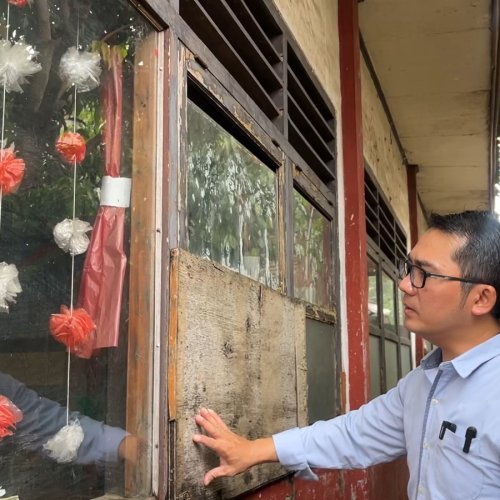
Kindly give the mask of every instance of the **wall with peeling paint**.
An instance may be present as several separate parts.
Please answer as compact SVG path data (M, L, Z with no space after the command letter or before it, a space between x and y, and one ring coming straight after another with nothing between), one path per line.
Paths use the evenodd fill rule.
M387 199L390 203L405 232L409 236L409 215L406 168L404 164L395 139L392 133L388 120L365 62L361 60L361 67L363 123L363 151L365 159L376 178Z

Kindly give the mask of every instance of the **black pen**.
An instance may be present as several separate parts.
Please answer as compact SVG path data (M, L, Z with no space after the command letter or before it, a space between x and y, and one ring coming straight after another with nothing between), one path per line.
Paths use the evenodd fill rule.
M447 429L454 433L456 432L456 424L452 423L448 421L443 421L440 430L439 435L439 439L442 440Z
M465 436L465 440L463 450L463 452L468 453L469 453L470 448L472 440L477 437L477 430L475 427L471 426L467 428Z

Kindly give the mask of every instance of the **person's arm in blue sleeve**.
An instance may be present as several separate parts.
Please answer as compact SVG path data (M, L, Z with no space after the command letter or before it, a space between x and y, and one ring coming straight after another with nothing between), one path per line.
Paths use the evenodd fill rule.
M319 421L308 427L291 429L274 435L273 439L278 459L287 469L301 472L304 477L314 478L311 468L323 468L342 469L365 468L372 465L389 461L406 454L403 420L403 405L400 385L398 386L361 407L361 408L327 421Z
M304 478L315 478L312 467L329 468L362 468L394 459L406 453L403 420L403 379L394 389L356 410L327 421L318 422L308 427L291 429L267 438L252 441L233 433L213 410L201 409L195 421L206 433L193 435L193 441L206 446L215 451L220 457L220 465L206 473L203 484L207 485L215 478L225 476L233 476L246 470L252 466L260 463L277 461L290 470L299 471Z
M17 447L26 448L31 450L42 451L44 444L63 427L66 425L66 408L51 400L41 397L34 391L12 377L0 372L0 393L10 399L23 413L23 419L18 424L14 435L9 438ZM119 461L121 446L128 433L120 428L111 427L75 412L71 412L70 421L76 418L80 421L84 434L84 438L79 448L75 463L85 464L94 463L99 464Z

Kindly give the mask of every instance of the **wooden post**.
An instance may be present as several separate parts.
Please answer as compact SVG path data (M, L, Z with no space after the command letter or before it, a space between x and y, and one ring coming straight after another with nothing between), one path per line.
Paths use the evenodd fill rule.
M365 219L364 178L360 66L360 55L357 0L338 0L338 11L340 49L340 60L343 160L345 207L345 244L347 317L349 360L349 397L350 409L357 408L368 400L370 385L367 280L367 251ZM345 490L347 498L369 499L368 475L366 471L357 471L345 474Z
M416 245L419 236L418 231L418 211L417 188L416 175L418 172L418 165L409 164L406 166L407 174L407 183L409 210L410 232L410 245L412 249ZM419 365L421 360L424 355L424 339L420 336L416 336L416 341L415 345L416 351L416 364Z
M153 33L137 47L135 59L134 99L133 162L133 185L131 203L130 293L129 314L129 345L127 379L127 429L137 437L143 445L139 447L139 453L135 464L125 464L125 491L127 496L150 495L152 471L151 467L152 403L152 343L154 323L154 264L155 242L155 186L156 138L157 42L157 34Z

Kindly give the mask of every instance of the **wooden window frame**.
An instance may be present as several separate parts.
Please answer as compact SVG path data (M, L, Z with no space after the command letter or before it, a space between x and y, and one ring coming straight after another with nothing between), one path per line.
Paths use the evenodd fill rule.
M377 183L365 168L365 184L366 200L365 204L368 215L366 219L367 231L367 258L373 262L377 269L377 307L379 312L383 310L383 300L382 277L383 273L389 276L395 284L393 298L395 307L396 333L390 332L385 328L382 315L378 314L378 323L377 328L370 324L369 329L369 335L378 338L380 347L380 382L381 394L388 390L386 382L385 339L397 343L397 358L398 380L402 375L401 346L409 347L411 353L411 339L408 333L400 323L400 302L398 296L397 258L405 256L402 238L404 232L399 224L395 215ZM392 245L387 245L383 235L389 236ZM385 252L384 248L390 248L392 255L388 256ZM376 238L371 237L375 234Z
M177 122L181 124L178 139L178 186L177 213L179 227L178 236L178 245L183 248L187 248L187 211L186 207L187 191L187 110L189 87L196 86L197 91L202 92L214 114L202 108L204 112L218 123L230 134L235 131L245 145L249 140L252 144L247 148L256 155L272 170L276 172L278 210L279 260L279 280L281 284L278 291L293 298L293 201L294 191L300 192L328 221L331 236L330 241L331 268L334 273L329 289L330 307L325 307L294 299L304 304L307 318L331 325L336 328L335 334L336 350L332 363L336 375L335 388L335 413L339 414L341 410L340 390L341 352L339 342L335 287L333 283L338 275L338 259L334 259L337 237L335 197L311 169L299 167L271 137L253 114L247 111L234 95L228 91L228 85L220 83L210 70L210 66L205 66L182 42L179 46L178 57L180 63L178 70L177 102L179 113ZM168 407L173 418L175 407L173 389L171 387ZM170 442L169 463L173 464L175 454L172 440ZM169 436L175 436L175 423L172 417L169 424ZM225 126L217 119L221 117L232 121L232 127ZM173 380L175 368L171 363L168 368L170 380ZM175 318L175 302L170 302L170 315ZM168 489L170 493L176 489L172 486Z

